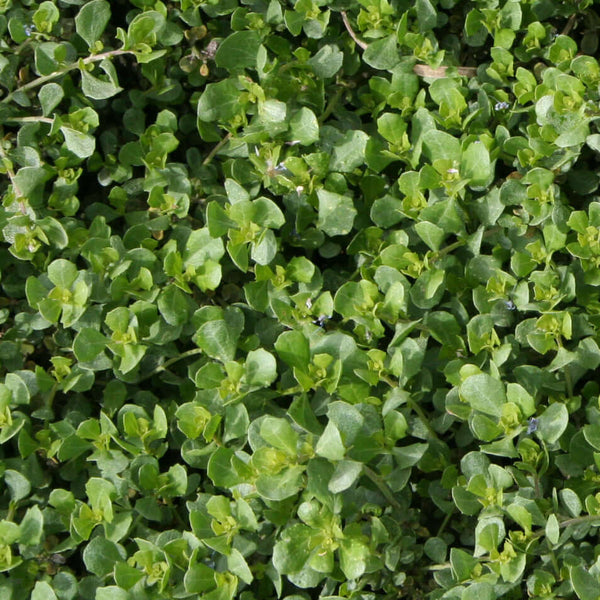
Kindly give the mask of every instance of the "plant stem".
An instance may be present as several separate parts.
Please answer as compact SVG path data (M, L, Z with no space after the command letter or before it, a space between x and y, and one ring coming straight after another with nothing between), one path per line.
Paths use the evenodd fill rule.
M559 523L559 528L563 529L569 526L574 525L595 521L595 520L600 521L600 515L585 515L587 516L578 517L565 520Z
M460 239L441 249L434 255L433 260L437 260L442 257L456 249L466 244L466 239Z
M47 117L35 116L29 117L14 117L10 118L10 117L5 120L8 122L15 122L19 123L24 122L22 123L29 122L41 122L51 124L55 121L52 119Z
M321 124L325 122L333 112L345 90L345 87L339 87L336 92L334 96L332 97L324 111L317 121Z
M569 369L569 365L564 365L564 375L567 395L570 401L573 397L573 383L570 371ZM559 348L563 348L562 340L560 336L557 336L556 341Z
M19 198L23 196L23 195L17 184L15 180L15 174L12 168L12 163L4 151L0 142L0 159L2 159L3 163L12 186L16 197Z
M160 365L140 379L138 383L145 380L150 378L155 375L166 370L173 364L183 359L202 353L202 350L199 348L194 348L183 353L166 361L161 365Z
M365 465L363 469L364 474L373 482L382 494L386 499L392 506L400 511L405 511L405 508L395 499L392 491L382 478L377 473L367 466Z
M44 76L39 77L23 85L7 95L0 102L6 103L13 99L14 95L19 92L25 92L40 86L47 82L57 78L71 71L79 68L81 63L85 65L95 62L121 55L128 54L134 54L134 52L129 50L122 50L121 49L108 51L97 55L92 55L77 61L57 71Z
M356 44L364 50L368 47L368 44L363 41L359 39L353 30L349 22L346 12L342 10L341 14L344 25L346 29L350 36Z
M425 65L419 64L412 67L415 74L421 77L425 77L434 79L445 78L447 70L454 67L443 66L436 68ZM345 11L341 11L341 14L344 25L348 33L352 39L358 46L364 50L368 49L368 44L360 39L353 30ZM474 67L467 67L459 66L453 68L456 68L459 75L469 77L475 77L477 73L477 69Z
M409 397L407 400L407 405L415 412L426 428L430 434L435 440L439 439L437 433L433 428L429 422L426 415L421 408L419 404ZM381 376L382 380L386 383L392 388L397 386L390 378L386 376Z
M202 162L202 166L208 165L219 151L230 139L232 135L230 132L224 138L219 141Z
M570 526L588 523L592 524L595 520L599 522L595 525L600 527L600 515L586 515L584 516L567 519L559 522L559 529L563 529ZM545 535L545 529L540 529L533 534L533 539L541 537Z
M438 537L442 534L450 520L452 515L454 511L454 507L451 511L446 514L436 534L436 537Z

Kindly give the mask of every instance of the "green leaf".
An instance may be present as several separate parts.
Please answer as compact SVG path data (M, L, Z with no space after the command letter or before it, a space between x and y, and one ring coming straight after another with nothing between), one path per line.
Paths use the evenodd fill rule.
M405 446L393 448L393 452L397 466L402 469L406 469L415 465L420 461L429 447L429 443L416 443Z
M8 469L3 473L5 484L9 490L11 499L14 503L27 497L31 491L31 485L27 477L18 471L12 469Z
M471 573L478 563L478 560L465 551L458 548L452 548L450 552L450 561L452 569L456 578L459 582L471 578Z
M598 589L598 580L592 575L581 565L571 567L570 572L570 579L575 592L580 600L599 600L600 596Z
M312 548L311 532L310 528L302 524L297 524L285 529L275 544L273 550L273 563L278 572L282 574L296 573L302 569L309 558Z
M231 487L239 483L239 477L234 469L232 465L232 460L234 453L228 448L221 447L214 451L210 456L207 469L207 472L214 485L221 487Z
M504 386L500 381L484 373L469 376L460 386L459 391L461 398L473 408L486 414L498 417L502 416L502 406L506 401L506 396Z
M215 62L218 67L233 71L239 70L245 68L256 68L257 56L261 41L260 35L255 31L247 30L234 32L221 42L215 54Z
M461 600L496 600L496 595L494 586L486 582L476 582L471 584L462 592Z
M400 200L389 195L387 195L382 198L376 199L371 208L370 215L372 221L378 226L384 228L388 228L392 227L404 219L402 202Z
M350 232L357 212L350 197L331 192L322 189L317 192L319 203L319 208L318 227L329 236L344 235Z
M546 523L545 532L546 536L548 540L552 545L556 545L558 543L560 534L559 525L556 515L552 514L548 518Z
M387 37L371 42L365 50L363 54L363 60L370 66L376 69L383 70L392 70L400 61L400 56L398 50L396 35L389 35Z
M55 286L69 290L78 276L78 270L74 264L64 259L58 259L49 264L47 268L48 277Z
M197 113L199 121L207 122L220 121L227 121L239 112L240 104L240 93L232 79L225 79L215 83L211 83L207 84L198 102Z
M30 600L59 600L56 594L52 588L47 582L43 581L37 581L31 593Z
M448 545L442 538L438 537L431 537L426 540L424 546L424 550L426 554L430 559L436 563L443 563L446 559L448 549Z
M341 543L339 548L340 566L345 576L350 580L354 580L360 577L365 571L370 552L369 547L361 540L354 537L346 537Z
M565 405L560 403L553 403L538 417L538 425L536 435L545 442L552 443L557 442L567 428L569 420L569 414Z
M294 431L291 425L286 419L267 416L261 422L260 433L261 437L268 443L275 448L282 450L294 458L296 456L298 439L298 433Z
M185 324L189 317L189 306L185 295L177 286L171 285L164 288L161 292L158 298L158 309L165 320L169 325L178 326Z
M95 138L92 136L74 129L67 126L61 126L60 129L64 136L66 148L78 158L87 158L92 155L95 149Z
M441 160L458 161L461 154L460 147L460 143L458 139L451 135L442 131L438 131L434 129L430 129L423 134L423 151L426 157L432 162L436 160Z
M470 185L473 187L486 186L492 175L492 167L489 152L483 143L479 141L473 141L466 149L462 155L460 163L460 175L470 180Z
M92 75L86 69L81 70L82 84L82 91L86 97L96 100L102 100L110 98L119 93L123 89L111 81L105 81Z
M446 236L446 234L443 229L434 224L427 221L422 221L415 224L415 230L419 236L427 245L432 251L438 251L442 243Z
M434 28L437 23L437 14L436 10L429 0L416 0L416 6L417 18L420 32L425 32Z
M230 553L227 557L227 564L228 570L236 575L248 585L253 581L253 575L245 559L238 549L232 548Z
M214 573L213 569L202 563L191 563L184 576L184 587L187 593L192 594L200 594L214 588L215 584Z
M57 105L61 102L64 97L64 92L62 87L55 83L48 83L41 87L37 97L39 98L43 116L48 116Z
M348 131L348 132L336 142L333 147L330 165L330 170L345 173L349 173L363 164L365 160L365 154L368 138L367 134L359 130ZM318 190L317 195L319 196L321 192L328 193L323 190Z
M568 488L565 488L559 491L559 497L564 506L566 507L570 516L575 518L580 515L583 507L580 499L576 492Z
M78 361L83 362L92 362L106 347L108 340L102 333L92 328L87 327L80 330L76 336L73 345L73 351Z
M38 506L33 506L27 510L20 524L20 533L19 540L22 545L35 546L41 543L43 532L44 522L44 518L42 513Z
M348 460L341 460L337 465L331 478L328 484L328 488L331 493L338 494L350 488L357 480L362 472L363 465L362 463Z
M93 0L83 5L79 12L75 18L76 33L91 47L101 36L110 20L111 15L110 4L104 0Z
M201 326L196 335L196 342L201 349L209 356L219 360L224 363L233 360L235 356L237 338L229 328L224 320L214 320L206 323Z
M290 141L296 141L305 146L313 144L319 139L319 125L316 117L313 111L309 108L303 107L293 115L290 121Z
M128 600L130 597L129 593L125 590L117 586L107 586L105 587L97 588L96 591L95 600Z
M247 356L245 363L245 379L247 384L253 386L268 387L277 377L276 361L272 354L263 349L259 349L254 351L250 351Z
M256 490L260 496L266 500L273 501L281 501L297 494L301 487L302 483L302 477L304 470L303 466L296 465L285 469L280 473L275 475L260 475L256 481Z
M337 73L342 66L344 55L335 44L328 44L323 46L320 50L311 57L308 62L312 67L314 72L319 78L324 79L332 77Z
M343 460L346 451L339 431L335 425L329 421L322 435L320 436L315 449L317 455L333 460Z
M124 550L116 544L103 537L99 536L94 538L88 543L83 552L83 561L88 571L100 577L104 577L113 571L116 563L127 558Z

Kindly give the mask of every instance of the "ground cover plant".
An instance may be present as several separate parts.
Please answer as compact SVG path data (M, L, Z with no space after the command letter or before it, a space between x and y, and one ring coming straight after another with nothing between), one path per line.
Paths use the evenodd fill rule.
M0 0L0 288L0 600L98 600L439 599L552 598L596 600L600 597L600 387L598 383L600 309L599 86L597 2L580 1L454 0L115 0Z

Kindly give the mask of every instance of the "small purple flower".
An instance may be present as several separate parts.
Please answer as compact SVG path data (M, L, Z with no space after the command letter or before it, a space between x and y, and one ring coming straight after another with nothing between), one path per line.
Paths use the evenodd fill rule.
M312 322L320 327L324 327L325 322L332 317L324 315L323 315L322 315L317 319Z
M539 419L531 417L529 421L527 432L527 434L530 434L536 431L538 427L539 421Z
M495 104L494 109L497 111L504 110L508 109L510 105L506 102L502 101L500 101Z
M511 301L513 300L509 300L504 303L506 308L511 311L515 310L516 308L515 304Z
M30 24L32 25L28 25L24 26L24 31L26 36L30 38L31 34L36 28L34 24Z

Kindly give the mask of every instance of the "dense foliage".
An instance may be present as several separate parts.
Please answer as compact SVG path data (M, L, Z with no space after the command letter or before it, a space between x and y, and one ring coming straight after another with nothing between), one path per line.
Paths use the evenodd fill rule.
M150 600L184 598L211 600L440 598L462 600L529 597L598 600L600 585L600 412L598 383L600 310L599 86L598 17L593 0L172 0L55 0L0 0L0 168L3 174L0 226L0 600Z

